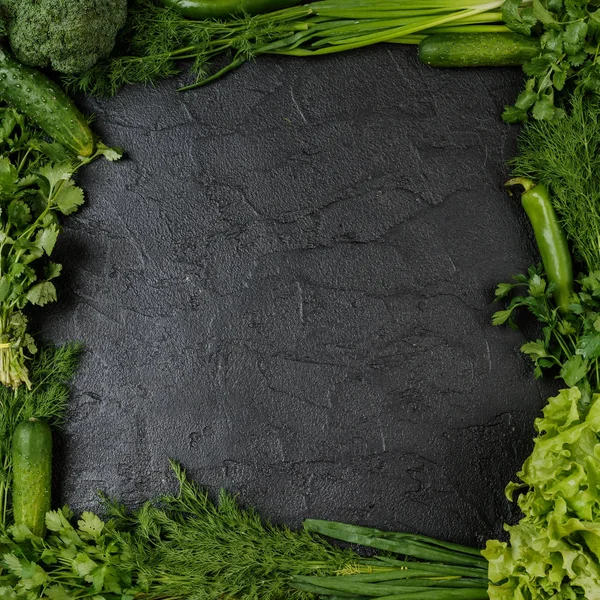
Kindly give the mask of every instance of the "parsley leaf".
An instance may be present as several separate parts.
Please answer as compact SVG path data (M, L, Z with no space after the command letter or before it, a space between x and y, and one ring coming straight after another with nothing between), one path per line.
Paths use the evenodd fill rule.
M32 286L27 293L26 297L29 302L35 305L42 306L46 305L48 303L56 301L56 289L53 283L48 281L42 281Z
M76 186L72 180L68 180L60 187L54 199L59 209L64 215L68 215L76 211L84 202L84 197L82 189Z
M84 202L83 191L75 183L73 176L81 167L102 156L111 161L119 159L122 151L98 143L97 152L90 158L75 157L57 143L49 143L43 134L16 110L0 106L0 274L0 299L4 316L0 325L0 343L4 345L0 354L0 383L16 389L20 384L31 385L26 364L30 354L36 351L33 339L27 332L27 319L22 311L30 304L43 306L56 300L56 288L52 281L60 275L61 266L50 261L37 267L37 262L51 256L56 246L61 229L60 218L76 211ZM39 278L43 271L45 279Z
M598 50L598 38L600 27L600 12L591 4L582 0L532 0L531 5L517 0L505 0L502 6L503 21L514 32L539 39L541 53L523 65L523 71L528 77L524 91L517 97L514 106L504 109L503 119L510 123L525 121L531 116L536 120L553 121L563 117L562 100L568 92L593 91L600 94L600 54Z

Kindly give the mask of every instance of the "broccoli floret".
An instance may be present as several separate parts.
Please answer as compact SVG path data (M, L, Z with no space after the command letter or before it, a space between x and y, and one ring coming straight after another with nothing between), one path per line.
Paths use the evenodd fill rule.
M23 63L39 67L49 67L62 73L75 74L88 70L101 58L109 54L114 45L117 32L124 25L127 11L127 0L2 0L1 4L8 23L7 29L10 45L16 57Z

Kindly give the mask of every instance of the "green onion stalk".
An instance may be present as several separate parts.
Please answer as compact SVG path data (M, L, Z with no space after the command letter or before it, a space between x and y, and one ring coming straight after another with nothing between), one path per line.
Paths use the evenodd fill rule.
M380 598L406 600L487 600L487 563L477 550L416 535L385 532L375 529L322 520L306 520L302 530L295 531L263 521L252 509L241 509L233 496L221 491L217 503L186 477L184 472L177 464L171 463L180 484L179 493L148 503L133 513L117 505L108 507L112 522L119 530L128 532L126 558L120 567L133 574L135 583L145 598L193 598L200 600L215 598L243 598L247 600L311 600L315 598ZM351 543L354 548L363 547L362 554L350 548L328 543L330 539ZM378 556L364 557L364 547L378 550Z
M159 6L151 0L132 0L126 26L112 55L83 74L67 77L63 80L68 89L93 95L111 95L124 85L139 83L146 84L180 73L180 61L190 61L194 81L180 89L191 89L211 82L257 56L268 54L295 56L318 56L347 51L384 42L410 44L418 44L427 34L456 32L489 33L508 32L501 13L502 0L408 0L380 0L376 3L363 0L324 0L267 13L225 20L189 20L171 8ZM220 57L225 65L213 70L211 63Z

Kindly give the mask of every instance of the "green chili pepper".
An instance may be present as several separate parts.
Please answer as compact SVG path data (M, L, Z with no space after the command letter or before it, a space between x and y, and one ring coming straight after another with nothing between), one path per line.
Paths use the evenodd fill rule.
M554 300L562 313L568 312L570 300L574 285L572 260L565 235L552 204L549 192L546 186L542 184L536 184L531 180L523 178L516 178L507 182L506 186L520 185L525 189L521 197L521 203L531 223L533 229L545 272L549 282L554 284Z
M196 20L211 19L222 19L245 14L254 15L278 10L300 4L303 0L161 0L165 6L172 8L187 18Z

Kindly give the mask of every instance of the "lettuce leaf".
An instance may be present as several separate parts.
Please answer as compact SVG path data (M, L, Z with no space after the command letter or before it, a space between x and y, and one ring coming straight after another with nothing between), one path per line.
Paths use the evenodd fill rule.
M561 391L556 397L550 398L542 417L535 421L537 434L533 451L517 475L518 481L509 484L505 492L511 501L517 496L517 502L524 515L516 526L505 526L511 543L489 540L483 554L489 562L490 600L550 600L600 600L600 394L595 394L587 405L583 402L580 388L572 387Z

